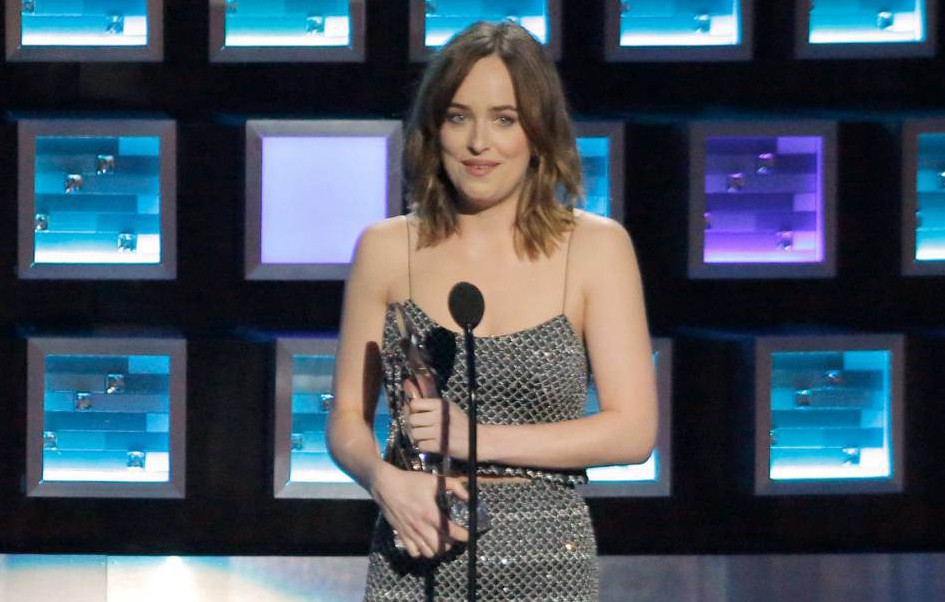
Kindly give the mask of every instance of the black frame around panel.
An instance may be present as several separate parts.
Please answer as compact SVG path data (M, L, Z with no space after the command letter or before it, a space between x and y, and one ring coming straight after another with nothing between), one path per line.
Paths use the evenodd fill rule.
M144 47L132 46L23 46L22 41L22 13L20 0L7 0L6 5L6 56L8 61L103 62L161 62L164 56L164 0L147 0L148 26L148 42Z
M48 119L23 119L18 122L19 183L18 188L18 277L24 279L102 280L171 280L177 277L177 130L175 121L164 119L87 119L52 118ZM62 136L71 137L94 136L156 136L160 138L161 240L161 262L156 264L34 264L35 236L35 153L36 139L42 136Z
M365 3L369 0L349 0L351 44L345 47L277 47L259 46L235 47L226 45L226 0L210 0L209 33L209 61L214 62L238 62L247 63L272 62L364 62L366 55L366 26Z
M676 46L624 47L620 46L620 28L621 0L605 0L605 15L603 43L603 52L605 59L610 62L675 62L747 61L752 59L754 51L754 0L740 0L741 28L741 41L738 45L724 46Z
M46 337L38 336L27 339L28 372L27 411L27 460L25 480L26 495L32 497L102 497L125 498L184 498L186 491L187 361L186 342L179 338L110 337ZM168 481L160 483L88 482L43 482L43 449L45 358L47 354L66 355L167 355L171 357L169 446L170 456L170 473Z

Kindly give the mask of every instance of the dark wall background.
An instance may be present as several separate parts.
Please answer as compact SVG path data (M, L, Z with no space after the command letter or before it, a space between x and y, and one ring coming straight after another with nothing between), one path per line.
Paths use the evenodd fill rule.
M945 548L944 478L940 466L945 453L939 410L943 404L942 345L934 329L945 324L945 286L941 278L904 278L899 275L900 174L895 123L907 114L945 112L945 52L931 59L793 61L793 0L756 1L756 58L744 63L606 64L600 58L603 0L564 0L563 78L576 115L627 121L625 221L639 249L653 334L675 337L673 495L666 499L590 500L603 553L914 551ZM271 482L271 349L243 332L334 330L338 324L343 283L247 282L242 278L243 117L403 117L423 65L408 63L406 1L368 0L366 64L208 64L207 1L166 0L166 60L157 64L0 64L0 108L10 114L164 112L179 121L178 278L170 282L83 282L21 281L16 278L16 130L12 118L0 125L0 450L0 553L336 554L365 553L376 510L368 501L274 500ZM745 330L774 328L786 324L837 326L857 330L911 333L907 358L906 488L897 495L752 497L742 485L738 467L750 450L738 426L741 363L734 349L689 335L691 327ZM174 329L188 338L188 492L186 500L27 499L21 490L25 463L25 331L73 332L120 325ZM685 276L687 190L685 144L679 128L688 119L748 114L776 117L826 117L840 119L839 230L838 277L826 280L690 281Z

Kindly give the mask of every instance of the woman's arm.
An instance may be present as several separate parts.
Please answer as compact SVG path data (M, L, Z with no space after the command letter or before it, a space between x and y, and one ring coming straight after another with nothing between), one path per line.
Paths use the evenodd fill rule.
M432 475L401 470L384 461L379 454L372 427L381 381L381 342L389 293L393 279L398 277L396 257L404 253L404 220L387 220L369 228L361 235L347 284L334 379L334 401L328 424L328 446L334 461L372 495L412 556L432 556L449 548L451 540L466 540L466 532L452 522L444 520L436 501L437 488L447 487L465 498L465 491L457 481L450 479L441 483Z
M614 221L583 213L572 238L570 275L578 281L583 298L583 320L584 336L600 400L600 412L595 415L558 423L526 425L480 425L478 457L483 462L549 468L570 469L590 466L644 462L650 454L655 442L657 424L656 391L651 348L638 265L629 237L623 227ZM452 455L461 459L468 456L465 431L467 423L463 412L451 403L449 421L449 447ZM422 423L423 433L430 433L431 411L421 411L435 408L436 400L423 400L412 420ZM435 451L436 435L429 438L430 451Z

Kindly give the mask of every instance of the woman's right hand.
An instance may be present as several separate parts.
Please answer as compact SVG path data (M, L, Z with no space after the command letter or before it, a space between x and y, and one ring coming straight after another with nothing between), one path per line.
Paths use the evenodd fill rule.
M409 555L415 558L422 556L429 558L445 553L455 543L468 541L468 531L448 518L437 502L444 491L450 490L463 500L468 500L468 494L461 481L452 477L445 477L418 471L406 471L385 463L380 466L371 482L371 494L380 507L387 521L394 530Z

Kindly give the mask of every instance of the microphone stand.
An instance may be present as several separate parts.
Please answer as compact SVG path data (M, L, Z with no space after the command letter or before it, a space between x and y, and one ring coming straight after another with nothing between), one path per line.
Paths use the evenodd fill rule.
M463 326L467 360L467 398L468 420L468 437L469 451L467 467L467 488L469 495L468 531L469 537L467 548L467 601L472 602L477 601L477 559L478 519L478 486L477 471L478 467L477 450L477 388L475 358L475 341L472 331L473 325L468 323Z

